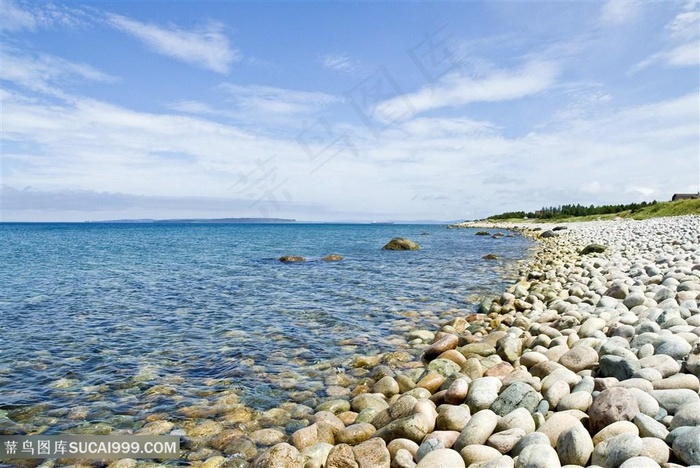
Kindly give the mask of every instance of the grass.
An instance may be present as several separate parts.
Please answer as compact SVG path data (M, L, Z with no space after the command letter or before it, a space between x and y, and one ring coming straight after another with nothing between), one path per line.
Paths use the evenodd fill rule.
M646 207L634 212L629 211L629 210L611 214L545 219L526 219L517 218L502 220L487 220L495 222L508 222L512 223L521 222L536 222L547 223L570 222L576 222L600 220L611 220L617 218L629 218L637 220L641 220L658 217L676 216L692 214L700 214L700 199L694 199L692 200L682 200L670 202L660 202Z

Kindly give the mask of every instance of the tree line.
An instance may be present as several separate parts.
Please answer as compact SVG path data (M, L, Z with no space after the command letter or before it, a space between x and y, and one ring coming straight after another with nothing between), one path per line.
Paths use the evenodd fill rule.
M649 206L655 205L658 201L634 203L628 204L591 206L587 207L579 204L570 204L553 207L544 207L534 212L517 211L515 212L508 212L488 217L490 219L504 219L521 218L544 219L550 219L596 215L612 214L625 211L629 211L633 213Z

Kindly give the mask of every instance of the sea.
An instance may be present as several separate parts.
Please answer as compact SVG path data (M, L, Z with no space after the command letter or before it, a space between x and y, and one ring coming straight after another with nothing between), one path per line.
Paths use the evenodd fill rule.
M515 262L528 254L532 242L520 236L475 236L475 229L449 229L444 225L358 224L36 223L2 223L0 231L0 434L21 430L47 434L69 433L87 425L104 424L116 430L136 430L154 413L175 414L180 407L213 401L219 392L235 391L244 405L262 412L288 401L302 401L315 392L321 400L324 395L318 369L347 366L354 356L391 352L409 329L433 329L453 318L473 313L481 300L499 294L516 276ZM382 246L394 237L410 238L422 246L418 251L383 251ZM307 261L290 264L279 262L281 255L302 255ZM328 262L321 259L330 253L344 256L341 262ZM481 259L491 252L498 260Z

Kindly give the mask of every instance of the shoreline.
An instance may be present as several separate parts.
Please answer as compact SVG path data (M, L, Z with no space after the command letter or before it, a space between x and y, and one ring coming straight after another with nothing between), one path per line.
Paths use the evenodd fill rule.
M534 256L520 268L520 279L492 302L487 313L475 313L442 325L439 331L417 330L409 331L410 346L423 349L422 360L353 363L367 369L367 377L348 396L320 404L309 417L310 424L256 457L253 467L295 466L452 467L620 466L624 468L654 466L671 467L700 464L700 263L700 217L694 215L641 221L594 221L571 223L463 223L460 227L512 229L539 240Z

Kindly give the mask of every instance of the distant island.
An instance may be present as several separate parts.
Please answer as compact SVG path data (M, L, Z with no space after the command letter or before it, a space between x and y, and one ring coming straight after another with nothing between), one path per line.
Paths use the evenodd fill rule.
M218 218L214 219L166 219L162 220L148 219L126 219L116 220L94 221L85 221L89 223L151 223L155 224L174 223L207 224L248 224L287 223L296 223L296 219L270 218Z

